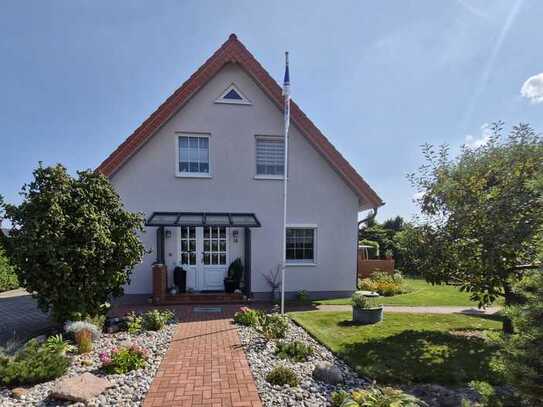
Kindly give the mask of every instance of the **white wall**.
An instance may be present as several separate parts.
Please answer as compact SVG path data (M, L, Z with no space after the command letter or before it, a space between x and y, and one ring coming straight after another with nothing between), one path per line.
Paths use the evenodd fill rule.
M269 288L261 275L278 265L281 256L282 180L255 180L255 135L282 135L282 114L251 78L236 65L228 64L175 115L123 166L110 179L129 210L144 212L147 218L153 211L193 211L254 212L262 224L261 228L252 229L252 291L267 292ZM289 292L304 289L311 291L352 291L355 285L358 198L343 180L299 132L295 126L291 126L289 137L289 183L288 224L318 224L317 266L290 266L287 271L286 287ZM175 140L176 132L201 132L210 134L210 153L212 177L208 179L182 178L175 176L177 154ZM150 293L152 289L151 280L151 265L155 258L155 228L149 228L142 238L146 247L153 250L136 269L127 293ZM213 102L233 82L252 102L251 106L219 104ZM165 251L167 264L170 268L177 260L176 229L167 241ZM232 249L231 260L237 253L242 254L243 233L240 233L240 242Z

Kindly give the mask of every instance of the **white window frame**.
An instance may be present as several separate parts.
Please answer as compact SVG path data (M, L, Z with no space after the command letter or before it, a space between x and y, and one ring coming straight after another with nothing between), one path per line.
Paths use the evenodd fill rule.
M281 175L262 174L258 174L257 150L258 140L278 140L283 141L283 148L285 148L285 144L282 136L276 135L255 135L254 159L254 168L255 174L254 179L267 180L284 180L284 173Z
M192 132L194 133L182 132L175 132L175 173L176 177L187 178L212 178L212 143L211 134L207 133L200 133ZM180 158L180 145L179 141L181 137L189 137L208 138L208 173L198 172L183 172L179 170Z
M305 260L290 260L286 259L286 266L292 267L305 266L318 266L318 224L287 224L285 229L312 229L313 231L313 261ZM285 231L284 230L286 240L286 230Z
M215 103L222 104L248 105L252 105L252 103L238 87L235 83L231 83L221 94L215 101ZM242 98L242 100L232 99L223 99L232 89L239 94Z

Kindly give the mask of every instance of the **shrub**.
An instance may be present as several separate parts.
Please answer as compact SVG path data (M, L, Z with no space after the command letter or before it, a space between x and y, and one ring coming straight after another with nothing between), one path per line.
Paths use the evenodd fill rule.
M292 387L297 387L299 384L299 380L293 370L285 366L280 365L276 366L267 374L266 379L270 384L282 386L286 384Z
M91 323L86 321L74 321L72 322L68 322L65 326L65 331L69 333L73 333L76 342L78 346L79 353L82 354L90 352L92 349L92 342L98 338L99 338L101 334L101 330Z
M288 321L287 317L279 314L266 314L261 317L259 332L260 331L266 339L279 339L284 338L288 329Z
M59 352L54 351L50 351L47 347L42 345L35 340L31 340L13 357L0 356L0 381L5 385L31 385L52 380L63 375L67 370L69 366L69 359L64 355Z
M366 389L359 389L353 390L350 394L342 390L332 394L332 407L388 407L392 406L397 407L407 407L426 406L426 403L400 390L389 387L383 387L373 386Z
M158 310L154 310L148 311L143 315L142 320L142 325L143 329L147 330L158 331L162 329L168 323L175 320L175 315L172 311L168 310Z
M108 374L125 374L133 370L139 369L144 367L148 356L146 350L136 345L129 345L131 346L116 348L109 353L105 352L100 353L99 357L103 368Z
M313 350L312 346L308 345L301 341L294 341L292 342L278 342L276 345L276 349L275 353L279 358L284 359L289 359L298 362L303 362L307 360L309 356L313 355Z
M9 236L10 258L16 268L22 286L35 294L39 308L45 312L52 311L52 316L59 322L73 320L76 313L83 316L92 315L104 304L124 293L123 288L129 281L133 266L140 262L145 250L136 232L143 230L143 216L126 211L119 196L107 178L97 171L80 171L73 178L63 166L42 167L41 163L33 173L34 179L22 189L22 202L18 205L1 205L5 212L5 218L10 220L13 226Z
M103 331L105 324L106 319L106 315L100 314L93 316L86 316L85 321L89 322L96 326L99 330Z
M75 346L71 345L69 341L65 340L61 334L59 334L48 337L45 343L45 346L49 351L64 354L67 352L71 352L75 350Z
M365 293L361 291L357 291L352 295L351 300L353 307L364 309L368 309L376 307L377 305L374 298L369 297L365 295Z
M543 358L540 353L543 348L543 276L539 270L528 275L516 285L515 290L524 296L524 304L506 308L506 313L510 318L515 328L515 333L511 335L504 335L501 341L501 363L507 382L513 386L527 402L528 405L535 405L543 399Z
M310 298L309 294L307 290L299 290L296 294L296 298L298 302L302 303L306 303L310 302Z
M126 315L125 319L125 323L127 331L131 334L136 334L140 332L143 328L143 317L132 310L131 312Z
M0 243L0 292L11 290L18 288L19 284L17 276L15 269L10 263L4 249ZM0 230L0 235L2 232Z
M372 277L361 279L359 283L359 289L364 290L377 292L381 295L386 296L391 296L408 292L406 285L401 273L397 272L390 274L382 272L377 272L372 274Z
M252 327L256 328L260 325L260 321L262 318L263 313L261 311L248 308L249 307L241 307L239 312L235 313L234 317L234 321L238 324Z

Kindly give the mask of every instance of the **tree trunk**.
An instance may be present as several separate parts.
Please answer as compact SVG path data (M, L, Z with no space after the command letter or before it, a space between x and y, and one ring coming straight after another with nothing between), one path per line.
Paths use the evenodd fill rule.
M514 305L515 301L515 296L511 287L510 283L503 283L504 292L505 306L509 306ZM514 334L514 329L512 321L509 317L505 316L502 325L502 329L504 334Z

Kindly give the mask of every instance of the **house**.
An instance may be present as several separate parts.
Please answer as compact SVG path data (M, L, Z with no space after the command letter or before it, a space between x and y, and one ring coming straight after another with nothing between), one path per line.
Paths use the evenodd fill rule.
M98 170L108 176L128 210L143 212L146 218L146 232L142 236L143 245L151 252L135 270L130 284L125 291L127 295L149 296L153 287L152 266L154 262L165 264L168 270L168 284L172 285L172 270L178 265L187 270L187 285L195 291L224 291L223 280L230 264L235 258L241 258L245 268L243 290L256 298L269 298L270 287L264 276L276 269L282 258L282 204L284 145L282 137L283 109L281 88L237 38L233 33L217 51L99 166ZM379 197L293 101L289 141L286 292L291 297L299 290L306 290L312 297L327 297L352 293L355 287L357 263L357 220L359 212L384 205Z

